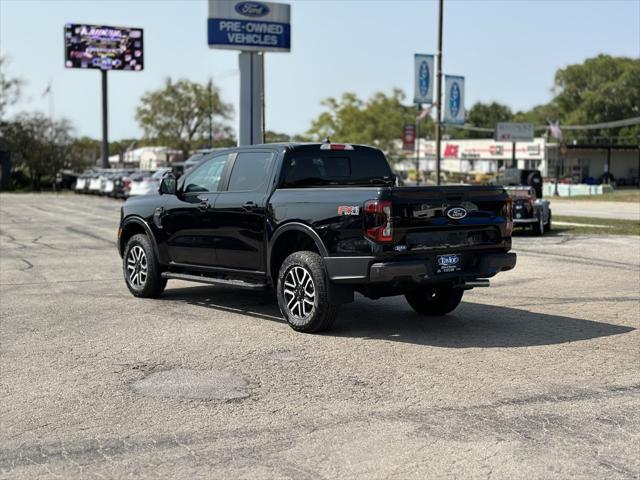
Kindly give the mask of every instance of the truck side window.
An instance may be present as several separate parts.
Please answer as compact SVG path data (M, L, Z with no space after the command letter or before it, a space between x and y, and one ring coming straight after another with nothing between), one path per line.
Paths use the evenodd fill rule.
M189 173L185 181L184 193L198 193L213 192L217 191L218 185L225 165L229 156L228 154L215 157L205 162Z
M236 159L232 170L228 187L228 191L253 191L257 190L264 185L267 180L273 154L269 152L247 152L243 153L239 153Z

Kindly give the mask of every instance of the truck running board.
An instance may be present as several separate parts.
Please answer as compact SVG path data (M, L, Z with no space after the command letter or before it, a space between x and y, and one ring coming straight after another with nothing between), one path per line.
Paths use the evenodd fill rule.
M232 280L196 275L168 272L164 272L161 274L162 278L183 280L208 284L224 285L232 287L254 290L262 290L266 288L268 284L260 283L252 283L239 280Z

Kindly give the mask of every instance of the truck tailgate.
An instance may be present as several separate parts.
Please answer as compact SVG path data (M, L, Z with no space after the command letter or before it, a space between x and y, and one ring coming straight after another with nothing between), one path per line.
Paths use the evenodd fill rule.
M391 188L390 193L393 209L393 217L394 245L410 251L475 247L502 246L504 237L509 237L506 231L507 219L507 195L501 186L447 186L445 187L413 187Z

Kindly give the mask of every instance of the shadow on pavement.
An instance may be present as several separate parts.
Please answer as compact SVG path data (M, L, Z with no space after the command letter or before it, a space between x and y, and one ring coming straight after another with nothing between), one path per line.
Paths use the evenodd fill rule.
M375 339L449 348L500 347L523 347L559 344L627 333L636 329L630 327L565 316L531 312L523 309L464 302L450 315L438 317L424 317L417 314L406 304L403 297L386 298L374 302L356 294L356 302L343 306L332 329L322 335L329 336ZM256 317L284 323L272 292L254 292L222 287L193 287L185 288L167 289L160 299L184 302L188 304Z

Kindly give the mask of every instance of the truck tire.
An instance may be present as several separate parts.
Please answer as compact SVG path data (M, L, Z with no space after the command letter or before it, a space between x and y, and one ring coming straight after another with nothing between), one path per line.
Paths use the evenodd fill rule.
M323 260L321 256L314 252L306 251L298 251L288 256L284 261L279 271L277 283L277 297L279 308L289 325L295 330L300 332L311 333L323 331L331 327L337 315L339 307L329 303L327 279Z
M167 284L167 279L162 278L160 267L157 261L150 241L146 234L138 234L131 237L126 244L123 257L123 272L126 284L129 290L134 296L144 298L154 298L160 296Z
M547 222L545 225L545 231L547 232L551 231L552 227L552 213L550 209L549 209Z
M541 209L538 214L537 222L532 225L534 235L538 236L542 236L545 233L544 215L542 211Z
M454 310L460 303L464 294L464 290L460 288L454 288L450 285L424 287L412 290L405 293L405 297L410 306L419 314L431 316L438 315L444 315Z

